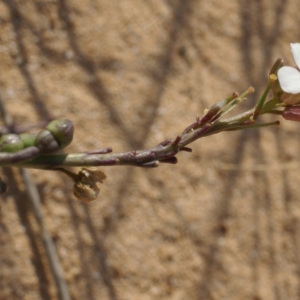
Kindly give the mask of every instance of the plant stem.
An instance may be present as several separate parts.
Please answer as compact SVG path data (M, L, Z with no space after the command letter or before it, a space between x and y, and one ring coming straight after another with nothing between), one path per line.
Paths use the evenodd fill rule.
M98 150L81 153L61 154L42 154L37 147L33 146L15 153L0 153L0 166L12 166L26 168L31 168L53 170L57 170L67 167L109 166L118 165L127 165L151 168L159 166L159 162L175 164L177 162L176 155L179 151L192 151L187 146L196 140L222 131L235 130L275 125L279 122L274 122L263 124L255 124L257 118L262 112L262 108L271 84L269 84L256 106L249 110L236 116L221 120L221 118L245 98L248 94L253 93L254 89L250 88L240 95L236 93L226 99L211 107L201 120L198 116L196 121L184 129L181 134L174 139L166 140L154 147L148 149L118 153L113 153L111 148L106 148Z

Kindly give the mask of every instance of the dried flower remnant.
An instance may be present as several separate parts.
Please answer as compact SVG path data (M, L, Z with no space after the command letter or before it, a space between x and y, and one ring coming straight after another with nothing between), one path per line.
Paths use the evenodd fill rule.
M300 103L300 47L300 43L290 43L291 49L296 65L296 67L284 66L279 69L277 73L278 80L281 88L283 92L281 98L283 102L289 105L292 105Z
M88 168L82 168L76 176L73 191L75 196L82 201L86 203L88 203L96 199L100 191L99 185L101 184L106 177L106 175L101 171L97 170L94 168L86 169Z

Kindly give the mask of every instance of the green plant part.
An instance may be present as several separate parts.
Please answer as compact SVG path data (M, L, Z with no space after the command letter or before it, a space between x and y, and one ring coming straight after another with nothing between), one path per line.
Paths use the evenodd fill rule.
M35 146L39 149L42 154L52 153L57 151L65 147L71 143L73 138L74 127L72 122L67 119L57 119L50 122L44 129L37 133L23 133L19 135L15 134L6 134L0 137L0 152L14 153L24 149L31 146Z
M36 138L38 133L23 133L19 135L19 137L23 142L23 147L26 148L30 146L34 146L35 140Z
M52 121L42 130L38 133L35 139L34 144L43 154L52 153L57 151L65 147L71 143L73 138L74 127L72 122L67 119L57 119Z
M74 130L74 127L73 122L67 119L57 119L52 121L44 128L51 132L55 138L60 147L60 148L64 148L70 144L72 142Z
M34 144L39 149L42 154L52 153L57 151L60 150L60 146L58 142L55 138L53 134L48 130L44 130L46 129L42 130L37 134Z
M24 148L24 144L23 142L17 134L6 134L0 137L0 151L3 152L13 153L21 150Z

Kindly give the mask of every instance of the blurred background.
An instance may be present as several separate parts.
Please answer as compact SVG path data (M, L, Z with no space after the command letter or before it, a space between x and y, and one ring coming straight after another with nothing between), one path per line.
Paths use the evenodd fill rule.
M24 182L24 173L17 169L2 168L1 177L9 186L9 191L0 197L0 299L110 299L152 299L300 299L300 258L299 145L300 124L289 122L275 116L264 120L281 120L281 126L222 133L192 143L193 153L178 153L178 165L164 164L155 169L142 169L131 167L101 167L107 176L98 199L86 206L72 195L72 183L65 175L47 171L29 170L30 175L40 198L43 217L43 226L36 215L28 186ZM300 2L277 0L191 1L45 0L30 1L4 0L0 2L0 89L3 100L16 125L29 125L61 117L72 119L75 126L75 138L67 152L87 151L110 146L117 152L151 147L165 139L174 137L207 108L235 91L242 92L252 85L257 92L236 110L242 112L253 106L267 83L267 73L277 57L284 57L289 64L293 64L289 42L300 42L299 21ZM45 230L55 246L63 277L57 281L44 239Z

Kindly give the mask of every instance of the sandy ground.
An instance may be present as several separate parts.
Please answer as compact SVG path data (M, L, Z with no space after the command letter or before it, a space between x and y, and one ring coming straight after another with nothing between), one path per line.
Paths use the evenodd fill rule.
M98 200L85 206L72 195L72 184L65 175L47 171L29 171L41 195L45 226L55 244L71 299L141 299L245 299L300 299L300 231L299 172L300 124L283 121L279 127L218 134L198 141L192 145L193 153L179 153L177 165L162 165L156 169L142 169L131 167L112 167L100 168L108 175ZM253 85L257 91L239 110L245 110L252 105L266 84L268 70L277 57L282 56L292 62L288 43L300 41L299 24L300 1L199 1L162 1L46 0L32 1L2 0L0 4L0 89L8 110L18 125L29 125L55 117L66 117L73 121L76 129L74 140L67 152L91 150L111 146L116 152L149 147L179 133L209 106L236 91L241 92ZM58 291L41 238L41 234L19 170L4 168L0 175L9 185L9 192L0 198L0 299L59 299Z

